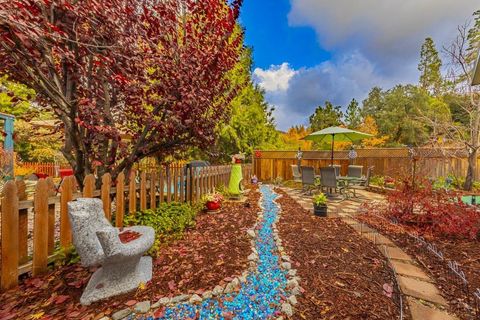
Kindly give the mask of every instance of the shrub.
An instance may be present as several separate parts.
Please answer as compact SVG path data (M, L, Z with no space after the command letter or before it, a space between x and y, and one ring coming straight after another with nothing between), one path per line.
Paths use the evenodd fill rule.
M453 238L457 238L478 239L480 228L480 215L478 208L464 204L456 193L448 192L445 189L435 190L432 185L428 180L420 180L414 186L409 179L405 179L399 184L397 189L387 195L387 202L383 204L366 205L368 209L395 219L402 223L410 226L422 233L429 233L438 236Z
M313 200L314 205L319 206L324 206L326 205L328 200L326 195L323 193L319 193L321 194L314 195L312 200Z
M370 184L376 186L383 187L385 183L384 177L382 176L377 175L370 178Z
M133 215L126 216L124 221L126 226L140 225L152 227L155 231L156 240L148 254L155 255L162 244L167 243L172 240L181 238L185 230L194 226L195 224L195 217L198 211L198 208L187 204L172 202L173 203L162 203L157 209L153 210L151 209L138 212Z

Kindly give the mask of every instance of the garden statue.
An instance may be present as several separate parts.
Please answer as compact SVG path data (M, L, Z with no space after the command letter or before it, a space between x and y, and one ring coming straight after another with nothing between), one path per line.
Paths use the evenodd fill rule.
M230 176L229 182L229 186L228 190L229 192L232 196L232 198L240 198L240 195L242 191L242 185L241 185L243 178L241 162L245 160L245 156L242 152L233 156L232 157L232 163L233 163Z
M142 257L146 251L153 245L155 234L153 228L142 226L127 227L123 230L113 227L105 217L101 199L89 199L83 198L68 203L68 210L73 236L73 242L84 266L88 267L101 266L92 276L80 299L81 304L88 305L96 301L132 291L137 288L140 284L148 282L152 277L152 257Z

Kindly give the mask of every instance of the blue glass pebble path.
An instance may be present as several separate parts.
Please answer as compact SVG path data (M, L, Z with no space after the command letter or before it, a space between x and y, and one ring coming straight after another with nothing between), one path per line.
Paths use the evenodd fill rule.
M163 317L157 319L240 319L244 320L255 319L271 319L279 315L281 304L281 297L286 296L287 272L280 267L281 263L273 232L272 226L276 220L280 210L274 200L278 197L271 187L262 185L260 191L262 195L261 202L263 209L263 220L258 222L257 233L255 240L255 245L259 258L256 269L248 273L246 282L240 284L240 291L204 300L201 304L183 303L166 309ZM154 319L153 317L143 319Z

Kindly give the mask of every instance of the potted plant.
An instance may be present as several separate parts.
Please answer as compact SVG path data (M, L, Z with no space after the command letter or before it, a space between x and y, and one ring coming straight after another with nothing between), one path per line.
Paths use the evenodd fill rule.
M245 159L245 154L241 152L238 154L236 154L232 156L232 162L235 164L241 164Z
M223 195L217 192L213 192L215 193L210 193L205 195L204 198L205 206L208 212L213 212L218 211L221 207L222 201L224 200Z
M326 217L327 215L327 197L323 192L319 194L313 196L314 214L317 216Z

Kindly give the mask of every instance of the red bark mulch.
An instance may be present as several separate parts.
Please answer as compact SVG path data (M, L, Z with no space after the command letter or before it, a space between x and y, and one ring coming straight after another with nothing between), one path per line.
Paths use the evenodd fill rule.
M306 290L298 299L292 319L348 319L352 320L363 319L398 319L399 311L393 300L385 295L383 287L385 283L392 284L393 274L383 256L371 242L361 237L339 219L319 218L306 211L284 192L280 190L275 190L284 196L278 200L282 207L282 215L278 224L280 235L285 248L292 260L292 267L296 268L301 279L300 285Z
M201 214L197 216L195 228L187 232L183 238L163 248L154 263L152 281L136 291L85 307L80 305L79 298L93 271L82 267L78 264L58 268L44 276L25 279L18 288L0 294L0 319L29 319L33 316L37 319L97 319L134 304L138 301L149 300L153 303L162 297L169 297L184 293L196 293L200 294L204 291L213 289L216 285L228 282L230 277L239 276L248 266L248 256L251 252L250 243L246 230L253 226L257 218L259 193L254 187L248 196L246 203L226 203L220 213L212 214Z
M476 320L474 308L475 304L473 300L473 291L480 287L480 243L476 241L435 238L429 237L425 239L430 243L436 245L439 250L443 253L445 261L443 262L433 254L407 234L407 229L395 226L384 220L374 215L362 214L359 219L375 228L380 232L386 235L399 246L418 261L435 281L437 285L442 292L442 296L446 298L449 303L450 312L455 314L465 320ZM456 261L459 265L461 270L464 272L469 283L469 294L465 292L456 277L449 275L448 260Z

